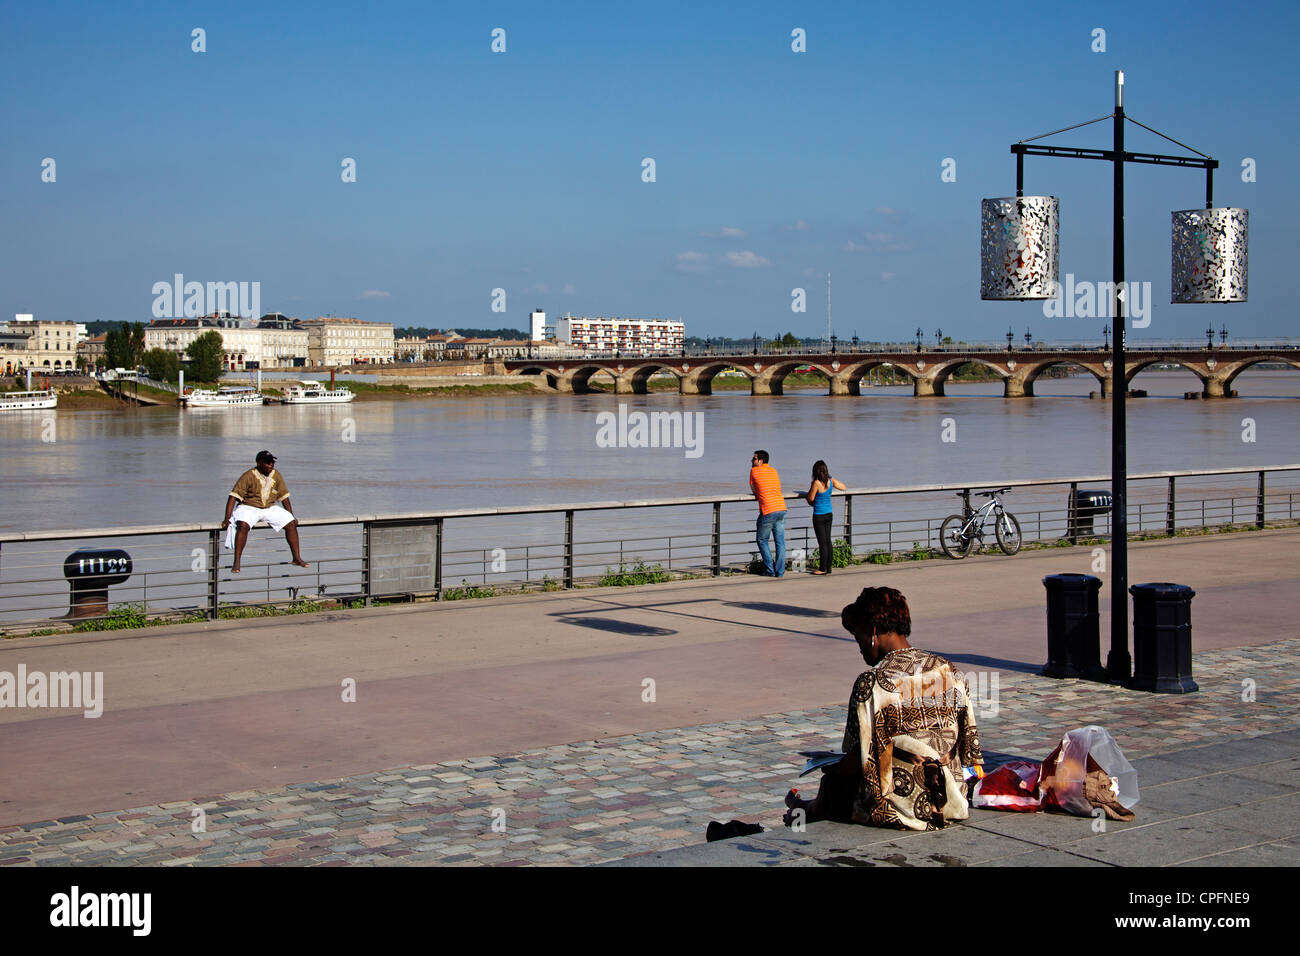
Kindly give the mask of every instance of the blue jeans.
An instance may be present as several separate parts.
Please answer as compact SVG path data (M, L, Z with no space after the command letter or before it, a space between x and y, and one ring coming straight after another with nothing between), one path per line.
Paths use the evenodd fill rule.
M785 526L786 510L758 516L756 541L768 576L781 577L785 571ZM769 535L774 536L776 544L775 564L768 542Z

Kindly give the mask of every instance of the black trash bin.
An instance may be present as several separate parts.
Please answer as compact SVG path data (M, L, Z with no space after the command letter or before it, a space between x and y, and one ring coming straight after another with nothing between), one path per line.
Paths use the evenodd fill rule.
M1112 493L1104 491L1075 489L1072 493L1068 502L1069 524L1068 538L1075 544L1080 536L1089 537L1094 534L1094 517L1108 512L1112 505Z
M102 617L108 612L108 587L126 582L132 571L132 560L130 555L122 549L80 548L65 559L63 572L70 585L70 605L67 618Z
M1101 580L1093 575L1064 573L1045 576L1042 580L1047 592L1048 660L1041 673L1045 676L1056 678L1079 677L1091 680L1106 681L1106 672L1100 660L1099 599Z
M1149 583L1130 586L1133 597L1134 670L1128 686L1133 689L1164 693L1184 693L1198 691L1198 686L1192 678L1191 623L1191 602L1196 592L1188 586L1169 583Z

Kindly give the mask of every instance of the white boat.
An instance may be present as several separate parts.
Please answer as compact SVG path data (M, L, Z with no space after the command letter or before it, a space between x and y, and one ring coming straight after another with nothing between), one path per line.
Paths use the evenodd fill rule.
M212 407L261 406L264 400L262 395L256 388L249 386L219 386L216 390L204 389L189 390L180 400L188 407Z
M286 404L330 404L351 402L356 396L353 392L345 388L328 388L320 382L311 380L300 380L287 386L283 399Z
M12 392L0 392L0 411L9 411L43 409L53 408L57 406L58 396L52 389L43 390Z

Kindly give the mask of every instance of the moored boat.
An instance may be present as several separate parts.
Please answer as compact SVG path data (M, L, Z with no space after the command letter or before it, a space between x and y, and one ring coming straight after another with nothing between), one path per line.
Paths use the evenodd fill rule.
M328 388L320 382L312 380L301 380L288 385L285 391L283 401L287 404L331 404L351 402L356 396L353 392L345 388Z
M11 411L45 409L57 407L58 395L51 389L14 392L0 392L0 411Z
M262 395L256 388L249 386L220 386L216 389L196 389L187 391L179 400L189 408L208 407L261 406L264 400Z

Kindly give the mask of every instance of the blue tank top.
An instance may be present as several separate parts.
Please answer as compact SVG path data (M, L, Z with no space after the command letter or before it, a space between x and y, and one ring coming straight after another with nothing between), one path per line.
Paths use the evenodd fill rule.
M832 509L831 499L832 495L829 481L826 490L815 495L813 510L813 515L832 514Z

